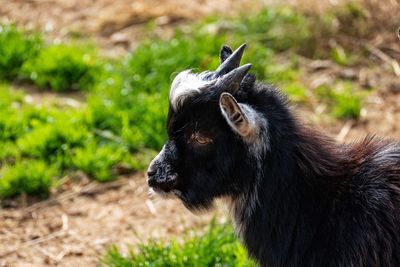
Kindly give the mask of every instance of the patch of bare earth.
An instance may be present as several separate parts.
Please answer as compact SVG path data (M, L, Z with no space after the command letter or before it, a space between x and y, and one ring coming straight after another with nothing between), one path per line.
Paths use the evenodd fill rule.
M87 181L79 184L66 182L62 187L62 192L55 194L48 200L29 204L22 198L2 204L10 207L0 210L0 266L98 266L101 257L111 244L116 244L126 249L126 244L136 244L144 242L150 238L178 236L184 232L188 227L203 227L208 223L213 213L195 215L186 210L178 200L169 200L148 197L146 181L144 174L138 174L128 178L122 178L106 184L102 184Z
M86 95L82 92L78 91L70 92L63 92L55 93L51 91L47 90L39 89L32 85L27 84L21 85L14 84L12 87L15 91L19 91L23 92L24 96L24 101L28 104L39 106L54 106L61 107L80 108L85 105Z
M383 137L400 140L400 70L399 66L400 50L397 50L398 57L392 57L384 53L378 44L374 49L374 53L370 54L367 63L349 68L337 65L329 61L302 59L300 64L306 72L301 78L304 83L312 90L323 84L332 85L339 79L351 81L355 86L359 86L367 96L362 103L361 115L359 120L336 120L329 116L327 106L319 102L311 103L310 105L298 107L299 113L299 117L304 121L311 124L340 142L349 142L362 139L368 135L375 135L378 137ZM368 66L372 61L375 67Z

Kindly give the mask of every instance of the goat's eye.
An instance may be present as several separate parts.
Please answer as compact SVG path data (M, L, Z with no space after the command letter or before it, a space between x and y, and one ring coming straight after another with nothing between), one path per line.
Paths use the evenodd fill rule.
M201 145L205 145L213 142L213 139L198 133L193 133L190 138L190 142L195 142Z

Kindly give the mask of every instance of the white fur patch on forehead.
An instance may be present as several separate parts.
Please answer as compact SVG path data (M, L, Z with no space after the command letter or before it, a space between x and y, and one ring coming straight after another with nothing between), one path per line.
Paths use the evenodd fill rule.
M204 79L210 72L204 72L200 74L195 74L190 71L192 70L186 70L179 73L175 78L172 83L169 96L170 103L174 111L177 111L187 97L197 93L200 93L202 88L204 88L212 84L215 81Z

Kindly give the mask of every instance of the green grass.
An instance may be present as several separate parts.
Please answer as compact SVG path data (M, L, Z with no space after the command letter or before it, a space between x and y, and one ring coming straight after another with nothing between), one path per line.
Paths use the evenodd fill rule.
M22 79L34 84L40 88L49 89L57 92L79 90L89 90L96 84L96 80L102 71L94 48L86 45L68 45L64 44L56 45L45 45L40 34L36 33L27 33L13 25L0 25L0 80L11 81L18 79Z
M366 94L360 91L361 90L356 90L354 84L350 82L340 82L331 87L324 85L316 89L317 96L321 101L325 101L329 106L331 110L331 114L335 117L341 119L358 119L360 116L362 105L362 101Z
M37 195L44 197L48 195L50 189L54 183L54 179L56 174L55 168L43 161L37 160L22 160L13 165L7 165L3 166L0 172L0 197L2 198L15 196L23 193Z
M11 80L17 78L20 72L21 67L26 61L35 56L39 52L41 48L43 43L41 37L37 34L32 34L26 33L18 29L13 25L0 25L0 80Z
M115 169L120 165L124 166L125 172L129 170L133 171L144 167L143 158L148 162L148 158L138 153L142 157L132 157L126 144L117 139L110 138L99 130L93 127L87 107L83 105L82 109L64 108L52 105L45 107L29 104L24 101L24 95L6 86L1 87L0 111L4 116L0 116L0 174L0 181L3 181L0 197L11 197L21 193L45 195L49 192L51 185L45 175L42 182L36 175L21 174L20 162L41 162L40 168L43 164L51 166L52 179L55 179L76 171L83 171L90 177L99 181L107 181L114 178L119 172ZM36 178L42 186L34 186L34 190L26 185L33 183ZM36 173L42 174L39 169ZM8 185L19 185L14 187ZM27 184L23 182L25 178Z
M310 39L311 33L310 22L305 15L291 8L282 8L267 8L258 13L251 16L246 16L239 20L231 22L234 26L234 29L239 36L244 36L246 40L252 43L255 42L260 43L277 52L285 51L291 49L300 50L302 46L307 44Z
M160 241L150 241L148 244L140 245L138 251L131 250L129 255L122 255L116 247L111 248L103 260L104 266L117 267L146 267L192 267L215 266L244 267L256 267L258 265L248 258L247 253L241 244L238 242L232 229L229 225L220 225L213 222L204 234L187 235L182 242L173 240L166 245Z
M125 162L129 161L129 155L125 149L124 151L124 147L113 145L100 145L97 143L90 143L84 147L74 150L72 157L72 162L75 167L80 170L99 181L107 181L115 177L117 173L114 168L119 164L125 163L127 167L129 165Z
M21 106L23 102L23 94L12 90L11 91L8 85L2 84L0 87L0 142L14 142L29 126L25 120L23 119L24 115L18 111Z
M31 131L23 135L17 140L17 144L21 152L21 155L36 158L40 158L50 162L59 161L61 169L69 165L68 162L74 148L83 146L86 140L90 139L90 134L83 124L79 123L72 123L68 121L58 120L54 122L36 125Z
M21 71L23 76L30 80L34 84L40 88L49 88L54 91L59 92L83 90L90 90L95 84L101 70L93 48L76 45L68 45L63 44L59 45L53 45L45 48L40 51L37 56L30 59L24 64Z
M290 100L294 102L305 103L309 100L309 98L310 92L299 82L293 82L289 83L284 83L282 86L281 90L285 93L289 95L290 95Z
M356 64L361 61L362 57L362 51L347 51L341 46L337 44L331 49L330 58L331 60L339 65L346 66L351 66Z

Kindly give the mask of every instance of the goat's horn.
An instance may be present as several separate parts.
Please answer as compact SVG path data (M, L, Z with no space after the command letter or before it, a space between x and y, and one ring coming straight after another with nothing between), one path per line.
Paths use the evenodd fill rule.
M215 77L218 77L226 74L238 67L240 66L240 63L246 44L242 44L239 48L234 51L226 60L222 62L215 72Z
M240 84L243 79L250 69L252 65L250 64L246 64L242 66L237 68L236 68L228 73L224 75L224 76L217 80L216 86L221 86L223 89L223 91L227 91L233 94L240 88Z

